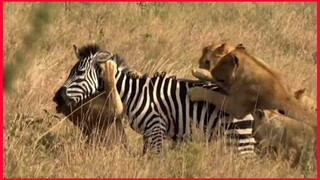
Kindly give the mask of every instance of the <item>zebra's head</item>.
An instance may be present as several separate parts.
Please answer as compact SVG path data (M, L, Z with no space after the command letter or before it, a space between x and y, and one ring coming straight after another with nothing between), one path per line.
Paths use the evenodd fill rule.
M63 107L72 103L77 103L82 101L100 91L104 90L104 85L103 80L100 76L101 70L97 62L102 59L105 60L111 59L113 56L113 54L108 52L101 52L100 47L94 44L93 45L89 45L82 47L79 49L74 45L73 45L76 56L78 60L76 64L72 68L67 79L62 86L56 93L53 99L53 101L57 103L57 109L58 113Z

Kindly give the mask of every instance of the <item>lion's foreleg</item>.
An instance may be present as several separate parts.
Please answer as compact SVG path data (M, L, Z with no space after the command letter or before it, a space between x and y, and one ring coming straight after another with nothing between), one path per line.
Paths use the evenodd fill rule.
M200 87L195 87L190 89L189 89L187 93L191 101L205 101L215 105L216 106L220 108L224 107L226 104L226 100L227 96L221 93L213 91L209 89L207 89Z
M109 60L104 63L100 64L100 66L103 70L104 72L104 76L103 76L106 87L107 94L110 95L111 100L115 110L116 115L118 115L122 114L123 109L123 105L119 94L117 91L116 86L116 82L115 78L116 70L117 66L116 65L113 61Z
M192 75L200 80L207 81L211 81L213 80L210 71L209 71L205 69L204 69L197 68L193 69L191 73L192 73Z

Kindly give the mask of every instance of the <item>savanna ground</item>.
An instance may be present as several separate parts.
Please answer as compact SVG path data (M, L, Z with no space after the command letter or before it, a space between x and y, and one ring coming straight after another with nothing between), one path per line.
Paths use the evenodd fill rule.
M174 150L166 149L163 157L138 157L142 150L142 138L126 125L129 141L128 148L116 147L110 150L100 145L87 147L78 129L68 122L46 134L49 129L57 124L64 116L55 113L55 105L52 101L54 93L63 83L76 59L71 44L79 46L95 42L111 52L117 53L123 57L131 69L151 74L157 71L165 71L169 74L184 78L193 78L190 72L191 68L196 66L203 47L213 41L230 42L235 45L242 42L253 55L261 58L274 67L278 68L285 74L290 85L295 89L305 87L312 98L316 98L316 3L56 3L52 4L36 3L4 3L4 62L5 66L4 123L4 177L11 177L316 177L316 161L313 157L302 162L293 170L286 161L268 156L246 160L236 157L221 141L213 142L207 147L200 141L186 142Z

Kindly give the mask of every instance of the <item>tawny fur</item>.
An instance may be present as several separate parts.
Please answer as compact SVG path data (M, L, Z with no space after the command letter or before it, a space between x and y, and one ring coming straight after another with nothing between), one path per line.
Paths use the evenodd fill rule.
M253 116L255 120L253 125L254 133L253 135L258 143L257 147L261 154L264 154L270 152L270 150L277 154L281 154L282 158L290 161L292 167L294 167L306 156L316 156L316 128L297 121L295 121L276 112L276 111L269 110L267 111L256 111Z
M225 55L235 49L236 48L232 45L228 43L216 44L218 43L213 43L210 45L205 47L202 51L202 55L199 60L199 68L209 70L214 68L224 55Z
M100 68L102 69L104 82L105 83L105 87L107 87L106 93L109 94L110 92L110 98L114 107L116 115L121 115L123 110L123 105L120 96L117 91L116 86L116 82L115 78L116 70L117 69L116 65L113 61L109 60L111 61L107 61L104 63L99 63Z
M122 117L117 115L114 108L113 104L108 95L104 94L97 94L86 100L84 102L75 104L64 108L62 112L73 124L80 128L80 129L85 136L87 136L87 142L103 142L109 146L120 143L126 143L126 135L122 123Z
M211 77L206 73L201 73L206 70L199 71L195 70L193 72L194 75L198 73L205 79L210 79L227 92L229 96L226 96L220 93L200 88L192 88L189 92L191 99L195 101L208 100L210 102L219 106L228 113L233 114L240 118L252 112L256 109L279 109L288 116L295 119L306 122L306 119L310 120L314 126L316 117L314 113L310 111L306 106L301 105L300 101L296 98L294 94L288 87L281 73L259 59L253 57L242 47L237 48L224 56L211 71Z
M304 124L291 119L288 117L283 116L273 110L256 110L253 115L255 120L253 126L253 135L258 143L257 146L260 151L266 153L272 148L278 154L281 152L283 158L291 161L291 166L296 166L299 162L303 153L302 148L310 147L316 147L316 127ZM222 57L235 49L235 47L227 43L223 44L213 45L204 48L203 53L199 61L199 67L202 69L196 69L191 72L196 78L204 80L211 80L212 76L209 70L214 68L222 58ZM315 101L309 97L305 95L305 89L300 89L294 93L295 98L308 107L310 111L316 113L317 110ZM268 66L261 59L255 58L265 66ZM210 97L210 93L206 98L217 98L214 96ZM202 92L198 94L204 94ZM242 46L237 46L243 48Z

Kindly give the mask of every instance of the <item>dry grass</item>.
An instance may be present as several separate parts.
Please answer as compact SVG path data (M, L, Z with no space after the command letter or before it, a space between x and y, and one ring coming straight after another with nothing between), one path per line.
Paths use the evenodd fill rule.
M87 147L78 130L72 125L67 123L61 128L46 135L41 141L37 141L38 137L60 121L55 116L55 106L52 101L54 93L66 79L69 69L75 62L72 44L80 46L89 43L96 42L112 52L120 54L126 61L130 68L151 74L157 70L181 77L192 78L190 69L196 66L203 47L213 41L229 41L234 44L243 43L252 54L261 58L284 73L293 88L306 87L310 96L316 98L316 68L313 55L316 51L316 3L142 3L57 3L46 6L36 3L4 3L4 61L9 70L5 74L5 78L14 75L15 79L4 95L4 177L11 177L316 177L316 160L311 158L304 161L295 169L291 169L287 162L267 157L246 160L237 157L221 142L215 142L206 147L199 141L188 142L173 150L166 148L164 157L139 157L142 146L141 136L126 127L129 138L129 148L116 147L110 150L103 146ZM45 10L35 17L35 13L39 8Z

